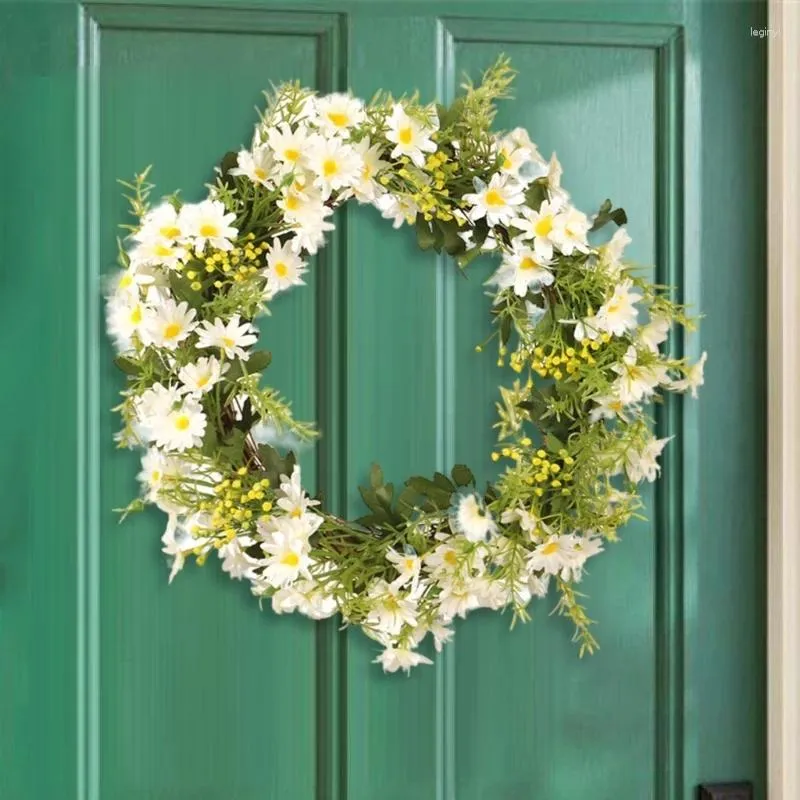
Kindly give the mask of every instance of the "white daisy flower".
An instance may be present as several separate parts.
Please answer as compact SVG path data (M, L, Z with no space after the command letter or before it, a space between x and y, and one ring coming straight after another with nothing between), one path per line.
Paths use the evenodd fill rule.
M613 235L610 241L603 246L599 248L600 258L601 264L612 276L618 274L622 267L622 258L624 249L632 240L625 228L618 228Z
M517 128L497 140L497 152L501 158L500 171L526 183L537 177L541 177L546 173L545 164L536 147L530 139L527 131L522 128Z
M457 494L450 511L449 518L453 531L461 534L469 541L474 543L484 541L490 536L496 533L496 525L493 518L486 508L482 500L475 493Z
M439 580L441 591L439 598L439 611L441 619L445 624L451 623L456 616L463 618L471 611L480 607L480 599L474 589L465 582L457 580L449 580L445 577Z
M602 419L615 419L619 418L625 421L629 420L625 413L625 405L620 398L614 392L604 395L599 395L593 398L593 402L597 405L590 411L590 421L596 422Z
M549 534L549 529L536 514L533 510L529 510L520 505L515 507L505 509L502 514L500 520L503 525L518 524L520 529L533 541L540 537L542 533Z
M303 488L301 481L301 469L299 465L294 465L291 477L280 475L280 491L282 495L277 501L277 506L292 518L305 519L309 514L318 518L317 514L311 514L310 509L320 504L318 500L311 499ZM317 527L323 521L319 518L319 523L312 521Z
M340 138L334 137L326 139L318 135L312 139L308 150L307 163L309 168L315 175L314 184L321 191L323 199L327 199L334 191L354 185L359 181L362 164L359 154L351 145L345 144Z
M634 330L637 326L638 310L635 304L642 299L642 295L632 290L633 285L631 279L625 279L615 287L613 294L600 308L596 315L596 322L600 330L604 331L616 336L623 336L627 331Z
M177 480L189 475L190 470L186 462L177 456L166 454L157 448L151 447L146 451L141 460L141 469L137 477L144 487L147 500L156 504L160 508L170 513L178 511L174 504L159 495L162 488L168 488Z
M289 241L290 248L296 253L306 252L313 255L325 244L325 234L334 229L333 223L327 221L327 217L333 215L333 209L321 203L313 209L317 214L308 213L296 222L293 228L293 236Z
M305 165L304 155L309 143L310 134L307 128L301 124L293 131L287 123L282 123L277 126L269 129L266 135L266 141L280 167L283 172L289 172Z
M277 202L277 206L282 210L285 220L291 224L302 224L305 219L319 217L321 209L325 207L320 193L315 187L296 181L282 190L282 196Z
M170 514L167 527L161 539L164 546L161 551L171 558L171 571L169 577L169 584L184 566L186 556L193 552L207 552L210 548L210 540L206 537L194 537L185 526L180 524L176 515Z
M651 437L641 449L627 448L622 464L629 479L636 483L643 481L654 482L660 471L660 466L656 460L672 437L660 439Z
M244 549L254 544L255 540L249 537L243 536L234 539L219 548L218 553L219 557L222 562L221 567L232 579L240 580L244 577L248 579L254 575L254 570L263 564L260 560L248 555Z
M696 389L704 384L704 368L707 358L707 353L704 351L699 360L689 368L688 374L682 379L673 381L668 384L669 388L674 391L681 392L691 391L691 395L695 400L698 396Z
M495 173L491 178L488 185L476 180L476 192L464 194L463 199L472 206L468 214L469 218L472 222L485 217L489 227L506 224L510 221L520 205L524 203L524 194L522 186L517 182L500 173ZM552 254L546 258L552 258Z
M307 272L306 264L292 249L288 242L282 245L279 239L275 238L267 255L267 263L264 273L267 279L267 289L271 296L277 293L291 288L295 286L306 285L301 276Z
M375 204L376 208L380 211L383 218L392 220L394 229L401 227L404 223L413 224L419 210L416 204L409 197L403 196L397 196L387 193L380 196Z
M513 288L515 294L521 297L525 297L529 290L538 291L544 286L552 285L554 278L549 262L544 261L534 249L514 242L513 250L509 252L504 252L501 266L486 283L490 285L495 285L500 289Z
M411 638L415 645L419 645L430 632L434 639L434 647L437 653L441 652L444 645L448 643L454 635L454 630L444 625L439 621L435 621L429 625L419 625L412 631Z
M169 269L177 269L188 258L188 252L186 248L173 241L157 238L147 238L129 252L130 262L134 269L138 270L143 267L154 266L163 266Z
M362 203L374 203L379 196L386 191L376 179L389 165L388 161L381 159L382 150L378 144L371 144L369 137L365 137L353 146L361 160L361 170L358 182L354 184L353 189L356 199Z
M276 168L272 152L267 146L256 146L253 150L241 150L237 156L237 167L231 169L229 174L245 176L254 183L264 186L272 186L273 182L270 177Z
M561 225L560 236L558 247L564 255L569 256L576 252L588 253L590 249L587 238L591 223L585 214L572 206L568 206L562 213L560 221Z
M429 665L433 663L430 659L407 647L397 647L389 645L378 657L374 659L373 663L379 663L383 668L384 672L393 673L401 669L409 674L411 668L423 664Z
M134 293L123 292L109 298L107 302L107 311L106 315L108 331L114 341L118 352L124 352L133 348L133 335L139 334L149 309Z
M393 584L388 584L384 579L379 579L372 582L368 591L371 609L365 621L365 626L380 634L391 636L398 636L405 625L415 627L417 620L417 602L411 593L401 591L400 587Z
M327 135L347 135L350 129L362 123L365 119L364 102L350 94L334 93L316 99L315 108L315 120L319 128Z
M532 596L543 598L547 596L549 589L550 575L545 573L540 575L532 572L528 579L528 589Z
M215 356L201 357L195 362L188 364L181 368L178 376L183 385L182 392L191 393L203 394L209 392L229 369L230 365L219 361Z
M279 588L291 583L301 577L307 579L311 577L309 570L312 562L308 552L308 543L307 539L295 534L291 529L284 527L272 531L268 540L260 544L266 558L263 576L274 587Z
M211 348L220 348L230 360L238 357L243 361L249 360L249 353L244 350L258 340L257 330L250 322L240 322L240 315L235 314L226 324L219 318L215 318L214 322L203 321L197 331L198 339L197 347L202 349Z
M142 219L140 229L132 235L136 241L141 242L161 241L166 243L183 238L185 234L180 223L178 212L170 202L164 202L146 213Z
M425 164L425 153L432 153L436 151L438 145L430 138L438 128L438 120L433 112L429 114L429 124L425 125L420 121L409 116L400 104L395 104L391 114L386 120L388 127L385 138L396 145L391 152L391 158L407 157L420 168Z
M659 345L668 338L670 326L670 321L668 317L656 314L651 316L648 324L640 328L637 333L637 338L639 342L652 352L657 353L659 349Z
M390 548L386 556L387 560L394 565L398 573L398 577L391 584L399 588L409 583L414 587L417 585L419 577L422 561L420 557L414 552L399 552L392 548Z
M142 340L145 344L174 350L194 331L197 326L195 309L189 307L187 302L183 301L178 304L171 298L167 298L147 313L141 333Z
M154 439L154 427L158 420L165 418L172 410L175 405L181 401L181 395L178 387L165 386L160 383L156 383L143 392L134 402L138 428L143 438L148 441Z
M667 383L668 379L665 366L657 362L647 365L638 364L638 354L635 346L631 345L624 354L622 363L612 365L611 369L619 375L612 387L612 391L621 401L625 405L639 402L652 396L657 386L662 383Z
M200 446L206 429L207 419L200 403L197 399L191 396L186 396L178 406L165 415L157 419L153 427L154 439L156 445L170 451L176 451L181 452L191 448Z
M573 536L553 534L535 548L529 555L526 566L530 572L543 572L549 575L558 575L565 569L569 569L576 562L575 549L575 541Z
M186 236L190 238L196 251L202 251L208 242L214 249L229 250L233 247L232 240L238 235L238 230L230 225L237 216L233 213L228 213L223 203L216 200L205 200L197 204L187 204L182 207L179 216L180 226Z
M553 258L554 247L560 246L564 239L563 234L564 216L560 214L560 206L552 201L544 200L538 210L525 207L521 215L510 220L511 225L520 230L521 239L533 239L533 247L542 259L549 260Z

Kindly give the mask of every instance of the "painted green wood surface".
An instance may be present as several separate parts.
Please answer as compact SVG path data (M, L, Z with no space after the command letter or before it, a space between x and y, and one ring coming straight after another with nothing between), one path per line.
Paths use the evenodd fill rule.
M7 423L2 460L4 523L0 532L0 799L5 800L568 800L688 800L700 780L751 778L764 799L764 173L764 43L748 31L765 23L761 3L667 4L301 0L286 5L264 0L243 9L223 0L201 10L183 4L77 5L0 3L0 144L9 176L0 226L6 366L1 405ZM247 140L262 87L292 77L326 91L349 86L363 97L380 88L451 98L463 71L474 76L500 52L508 52L522 76L498 124L527 126L545 153L556 148L577 203L588 210L608 195L630 211L633 254L706 314L701 334L684 344L690 352L711 351L702 399L665 407L659 425L680 438L671 444L662 482L648 493L648 522L633 524L585 580L603 649L579 663L566 625L539 602L533 623L508 632L508 619L480 612L460 627L449 653L407 678L380 674L370 642L324 624L260 613L244 586L232 584L213 567L187 570L168 588L158 540L164 520L155 511L118 527L113 512L134 490L136 459L112 448L112 405L119 387L101 323L100 275L113 268L114 227L125 211L115 181L152 162L160 189L197 193L220 153ZM486 479L492 476L490 425L499 373L490 356L472 352L489 328L481 282L491 265L477 262L465 280L368 209L347 208L327 249L317 258L308 288L281 299L263 329L264 345L276 354L269 378L294 400L299 415L319 420L326 438L302 460L333 509L358 514L357 485L374 459L395 479L466 460Z

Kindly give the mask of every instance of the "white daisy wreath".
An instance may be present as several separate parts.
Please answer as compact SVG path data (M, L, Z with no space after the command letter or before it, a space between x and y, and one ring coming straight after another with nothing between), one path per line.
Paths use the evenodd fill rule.
M544 597L554 583L560 613L571 618L582 652L597 645L575 588L587 564L641 506L635 484L658 476L657 458L668 440L654 437L647 407L663 389L680 392L702 385L704 357L694 365L659 351L673 323L692 327L682 307L620 259L629 238L621 226L605 244L589 242L604 225L626 223L624 212L607 201L591 219L570 204L556 156L545 162L523 128L501 135L491 132L495 100L506 96L513 72L503 58L472 85L448 108L380 94L368 105L346 93L321 96L292 83L271 92L250 149L225 156L206 200L193 205L173 196L149 208L146 172L126 187L137 223L120 249L121 267L108 300L107 321L128 383L123 393L121 446L143 446L142 495L127 511L153 503L170 515L162 548L172 561L171 580L190 555L201 565L215 549L230 577L248 580L256 597L269 597L276 613L298 611L316 620L338 614L384 647L377 660L388 672L430 662L417 648L429 633L437 650L452 636L451 622L477 608L506 609L524 621L531 596ZM413 223L421 248L448 252L462 270L478 255L490 250L502 259L489 283L499 360L520 376L500 390L497 449L491 457L506 466L495 482L480 492L470 469L458 464L449 476L410 477L398 494L374 466L369 486L360 489L370 514L350 522L325 511L303 488L291 443L314 438L314 427L294 420L288 403L260 381L271 356L257 349L255 320L280 293L304 283L307 261L323 244L335 209L350 198L376 207L397 226Z

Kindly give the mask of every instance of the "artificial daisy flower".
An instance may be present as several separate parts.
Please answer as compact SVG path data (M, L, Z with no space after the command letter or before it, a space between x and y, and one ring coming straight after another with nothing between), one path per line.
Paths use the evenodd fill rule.
M649 364L639 364L636 347L631 344L624 355L622 363L612 365L611 369L619 375L618 379L613 384L612 390L625 406L651 397L660 383L667 383L668 379L665 366L657 362Z
M660 439L651 436L640 449L630 447L626 452L622 464L629 479L636 483L643 481L654 482L660 471L660 466L657 461L663 450L672 437Z
M524 239L532 239L534 248L541 258L548 261L553 258L554 248L560 246L563 241L563 232L564 216L560 214L560 205L551 201L546 200L541 203L540 208L536 210L526 207L522 211L522 215L509 220L511 225L520 230L520 237Z
M659 345L667 339L670 327L670 321L668 317L659 314L655 314L650 317L649 323L638 330L637 337L639 342L652 352L657 353L659 349Z
M518 524L521 531L527 534L531 540L535 540L543 533L547 533L549 529L540 519L533 510L529 510L520 505L512 508L505 509L501 516L501 522L505 525L514 524Z
M361 170L358 181L353 185L353 191L357 200L362 203L374 203L381 194L385 191L376 178L390 165L380 157L382 152L378 144L371 144L370 137L365 137L353 146L361 160Z
M349 94L333 93L316 99L315 108L315 120L318 126L325 134L346 136L351 128L358 125L364 121L365 117L364 105L363 101Z
M302 276L307 271L306 264L292 249L288 242L282 245L279 239L275 238L267 255L267 263L264 273L267 279L267 290L273 295L296 286L305 285Z
M410 582L414 588L418 581L422 562L420 557L413 550L406 552L399 552L392 548L390 548L386 556L387 560L394 565L398 573L398 577L391 584L399 588Z
M429 665L433 663L430 659L407 647L397 646L388 646L379 656L374 659L373 663L379 663L383 668L384 672L393 673L401 669L409 673L411 668L423 664Z
M599 329L616 336L622 336L628 331L637 327L638 310L635 304L642 299L642 295L632 290L633 285L631 279L625 279L615 287L613 294L600 308L596 315L596 321Z
M625 414L625 405L620 398L613 392L608 394L595 396L593 400L596 405L590 412L590 421L596 422L602 419L614 419L619 418L625 421L629 420Z
M297 220L292 229L293 236L289 241L290 248L296 253L306 252L312 255L316 253L320 247L324 245L326 232L333 230L335 226L326 219L333 214L333 209L320 202L316 205L308 208L305 214Z
M493 276L488 280L486 284L495 285L500 289L513 288L515 294L521 297L525 297L529 290L538 291L543 286L550 286L555 279L549 268L550 264L542 259L536 251L529 247L515 243L512 252L504 252L501 266Z
M413 630L411 636L415 645L419 645L425 637L430 633L434 639L434 647L437 653L442 651L444 645L450 641L454 635L454 630L446 626L439 621L435 621L428 625L417 625Z
M619 274L622 267L622 257L624 249L632 240L625 228L618 228L613 235L610 241L599 249L600 255L600 261L602 265L612 276Z
M469 541L473 543L483 541L496 532L496 525L493 518L486 508L481 498L474 493L457 494L449 513L450 523L453 531L461 534Z
M220 362L215 356L201 357L195 362L188 364L181 368L178 377L183 385L182 392L191 393L203 394L209 392L229 369L229 364Z
M149 309L138 297L138 294L122 292L109 298L107 302L107 311L106 315L108 331L114 341L118 352L124 352L133 348L133 335L139 334Z
M590 249L587 238L590 227L589 219L585 214L572 206L568 206L562 213L560 221L561 227L558 247L564 255L569 256L575 252L588 253Z
M284 172L290 172L305 165L304 155L309 143L310 134L307 128L301 124L293 131L287 123L282 123L268 130L266 140L269 147L272 151L280 169Z
M238 235L238 230L230 225L236 218L235 213L228 213L223 203L216 200L206 200L196 204L187 204L182 207L179 216L180 225L186 236L190 238L196 252L202 251L208 243L217 250L229 250L233 247L232 240Z
M338 606L334 597L322 590L314 580L306 580L302 579L280 589L272 595L271 599L273 611L278 614L289 613L296 611L314 620L322 620L332 616L338 611Z
M478 595L467 581L453 580L444 576L438 580L441 590L439 597L439 613L442 621L446 624L451 623L456 616L463 618L471 611L480 607L480 601Z
M156 420L153 430L156 445L170 451L176 451L181 452L201 445L207 422L206 416L199 401L194 396L186 396L178 406L165 415Z
M160 495L162 489L168 488L180 479L189 475L190 469L186 462L177 456L167 454L155 447L150 447L141 459L141 470L137 476L145 490L145 495L148 500L169 513L173 513L179 510L175 503Z
M434 577L438 577L444 574L451 574L457 571L463 559L462 548L458 546L457 542L464 542L463 537L450 537L443 543L438 545L432 550L426 553L423 558L426 567Z
M425 162L425 153L432 153L436 151L437 145L431 138L438 128L438 122L433 115L429 116L430 121L436 124L424 124L420 121L408 115L402 105L395 104L391 114L386 120L388 127L386 138L395 145L391 153L391 158L407 157L419 167L423 167Z
M308 167L315 175L314 184L320 191L325 201L334 191L351 186L358 182L362 166L359 154L351 145L345 143L337 137L325 138L319 136L312 138L308 151L307 161Z
M270 177L276 167L272 153L268 147L263 145L255 147L252 151L243 149L237 155L237 167L231 169L229 174L245 176L254 183L264 186L271 186L273 182Z
M279 522L276 517L275 522L278 527L272 531L268 540L261 543L261 548L266 557L264 572L264 577L272 586L279 588L291 583L301 577L309 579L310 575L309 568L312 562L308 553L308 541L301 536L295 535L294 531Z
M195 309L189 307L186 301L177 303L171 298L167 298L157 305L152 311L148 311L141 334L141 338L145 344L174 350L194 331L197 326Z
M171 569L169 577L169 584L184 566L186 556L191 553L207 551L210 547L210 540L206 537L196 537L191 534L184 525L180 525L176 515L170 514L167 527L161 539L164 546L161 551L171 558Z
M244 548L252 546L256 541L250 537L242 536L232 540L219 548L218 553L219 557L222 562L221 567L232 579L240 580L244 577L248 579L254 574L254 570L262 564L259 560L247 554Z
M472 206L467 216L472 222L485 217L489 227L508 223L517 211L518 207L524 203L524 194L523 189L519 183L500 173L495 173L491 178L488 185L475 178L475 192L464 194L463 199Z
M291 477L280 475L280 491L282 495L277 501L277 506L291 517L305 519L309 514L311 509L320 504L318 500L311 499L302 487L301 478L301 469L299 465L294 465ZM318 517L315 513L311 516Z
M136 415L136 428L144 441L152 441L155 437L154 430L159 421L167 416L181 399L179 387L165 386L160 383L156 383L143 392L134 402L134 407Z
M499 168L502 173L509 175L524 183L528 183L535 178L545 175L544 163L536 147L530 139L526 130L522 128L517 128L497 140L497 152L501 159Z
M258 337L256 328L249 322L241 323L239 314L235 314L226 324L219 318L215 318L214 322L203 321L198 329L198 340L197 347L202 349L209 348L220 348L229 359L238 358L244 361L249 360L249 353L244 350L256 342Z
M683 392L691 390L691 396L696 399L698 396L697 391L698 387L704 385L704 366L707 359L707 353L704 351L700 358L696 363L689 367L686 377L682 379L673 381L668 384L669 388L678 392Z
M176 240L185 236L179 218L178 212L170 202L164 202L146 213L142 219L140 229L133 234L133 238L139 242L160 241L167 242Z
M370 601L370 611L364 623L374 632L390 636L398 636L405 625L415 627L417 620L417 602L414 598L412 593L401 591L400 587L393 584L388 584L384 579L377 579L371 584L367 595Z
M576 561L574 536L570 535L563 535L553 534L535 548L528 557L526 566L530 572L543 572L549 575L558 575L565 569L569 569Z
M175 242L159 238L148 238L143 241L129 253L130 262L134 269L139 269L143 267L162 266L172 269L178 269L188 257L187 249Z
M409 224L413 224L419 210L417 206L411 198L406 196L398 196L387 193L379 197L376 203L376 207L380 211L383 218L392 220L393 228L397 229L405 223Z
M528 579L528 589L532 596L543 598L547 596L549 589L550 575L544 573L540 575L532 572Z

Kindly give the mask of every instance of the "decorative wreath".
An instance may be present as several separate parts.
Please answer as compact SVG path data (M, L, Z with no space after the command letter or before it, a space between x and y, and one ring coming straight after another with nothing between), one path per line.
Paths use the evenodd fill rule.
M269 92L250 149L225 155L204 201L185 204L176 194L150 208L147 171L126 185L136 223L118 252L121 266L108 297L107 325L118 350L116 364L128 376L121 406L120 447L146 447L140 473L144 493L126 511L155 504L170 516L162 540L175 576L190 555L201 565L214 549L230 577L247 580L258 598L270 598L275 613L299 612L317 620L338 613L384 647L376 660L389 672L431 661L417 649L429 633L437 650L452 637L451 622L477 608L506 609L525 621L532 596L544 597L555 583L558 612L572 620L581 654L597 646L575 588L591 559L641 507L637 483L655 480L666 439L655 438L647 409L663 389L694 394L702 383L705 355L694 365L659 351L673 324L694 327L683 308L621 260L629 236L621 226L606 243L591 243L608 223L625 224L626 215L606 201L592 218L571 206L555 156L546 162L521 127L503 135L491 131L497 99L506 97L514 73L503 57L448 108L380 93L369 105L348 94L319 95L294 83ZM360 493L370 513L352 522L331 514L305 491L293 451L317 435L313 425L295 421L288 402L260 381L271 354L258 349L255 321L282 292L304 284L308 258L323 246L335 209L351 198L374 206L397 226L412 224L420 247L450 254L460 271L483 252L500 256L500 266L488 281L499 366L507 364L517 377L499 392L496 450L490 456L504 468L494 483L480 491L468 466L456 465L450 475L412 476L398 493L376 465Z

